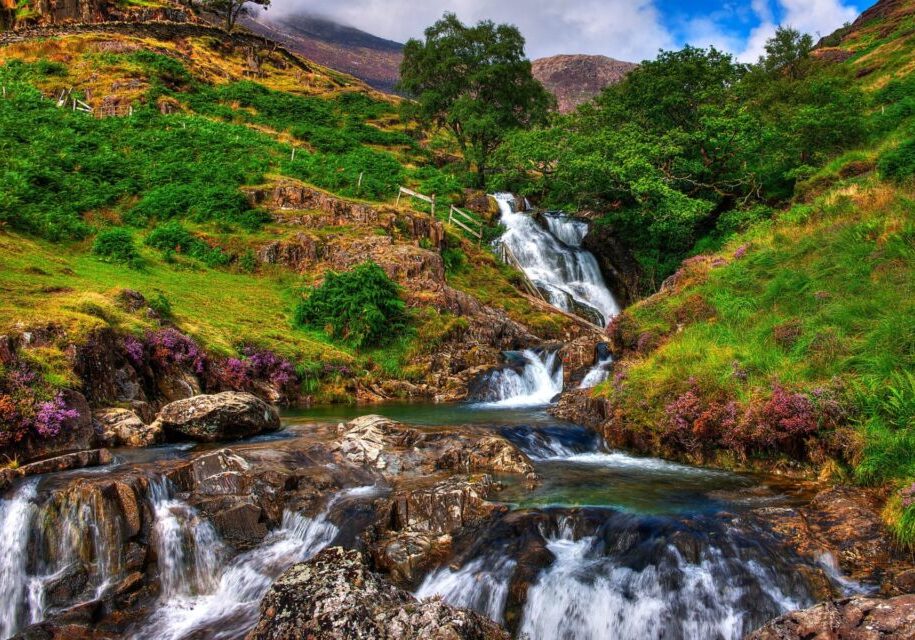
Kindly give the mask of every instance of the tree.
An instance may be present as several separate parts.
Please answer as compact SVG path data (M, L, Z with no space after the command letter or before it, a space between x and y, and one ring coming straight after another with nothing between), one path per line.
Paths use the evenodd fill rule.
M766 56L760 59L760 64L770 73L780 72L795 80L799 79L805 76L810 68L808 63L814 44L813 38L808 34L802 34L797 30L790 27L779 27L774 36L767 41L765 46Z
M272 0L203 0L203 4L204 8L224 18L226 31L230 33L233 31L239 16L247 14L248 9L247 4L253 4L258 5L266 9L270 6Z
M424 42L413 38L405 45L400 88L417 99L404 106L408 116L416 118L426 128L444 128L453 134L467 162L475 167L479 187L485 186L485 177L491 155L510 131L527 128L545 121L554 99L532 75L531 64L524 54L525 41L516 27L484 21L474 26L466 26L453 14L448 13L426 31Z

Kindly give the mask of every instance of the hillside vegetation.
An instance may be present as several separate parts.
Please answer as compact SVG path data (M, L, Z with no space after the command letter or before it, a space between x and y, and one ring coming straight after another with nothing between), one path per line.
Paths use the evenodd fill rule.
M437 195L442 204L461 197L465 174L461 166L437 162L400 118L395 100L372 91L353 79L276 50L220 37L210 28L153 26L72 34L8 44L0 48L0 184L0 334L49 327L67 337L21 352L46 385L37 399L53 398L56 389L80 388L67 347L106 327L139 338L173 325L216 358L234 358L255 350L270 350L295 365L302 392L318 400L354 401L356 390L391 380L420 382L430 373L429 354L468 325L423 290L426 269L433 278L441 250L456 288L479 292L511 317L557 337L566 323L532 307L513 287L513 273L447 228L443 237L417 212L391 206L399 184ZM346 270L368 259L377 259L401 285L407 283L408 322L369 346L318 326L293 328L293 309L330 270ZM18 407L16 421L26 420L32 398L13 382L0 384L0 394ZM326 211L287 207L271 193L286 189L325 203ZM153 310L142 314L123 305L124 291L139 291ZM73 108L73 97L94 108L94 115ZM269 255L288 253L286 263Z
M627 310L610 328L619 361L612 378L593 393L606 404L604 431L611 442L706 464L789 469L802 462L813 466L825 479L887 488L886 518L906 544L915 544L915 228L915 80L909 64L915 56L911 31L896 13L866 17L837 36L850 56L816 52L796 80L788 67L773 65L766 112L791 127L767 141L771 145L746 175L762 189L747 199L725 198L693 219L657 216L652 223L687 235L693 244L689 257L656 293ZM811 87L831 86L840 96L818 106L797 101L806 91L798 83ZM842 105L841 118L827 121L820 110ZM743 78L758 87L765 67L751 70ZM623 203L611 224L623 225L630 214ZM820 132L801 144L804 156L793 156L792 146L814 131ZM659 193L666 198L696 198L676 185L680 193ZM783 163L779 175L766 158ZM675 153L673 162L687 162L687 154Z

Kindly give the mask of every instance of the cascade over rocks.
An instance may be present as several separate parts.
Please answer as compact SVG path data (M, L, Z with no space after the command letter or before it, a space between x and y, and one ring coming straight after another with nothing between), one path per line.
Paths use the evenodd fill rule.
M252 394L240 392L224 392L213 395L201 395L171 403L162 409L154 426L161 427L169 436L204 442L212 442L247 437L266 432L277 431L280 427L280 423L278 411Z
M856 597L822 603L808 609L792 612L770 622L760 629L747 636L746 640L912 640L915 636L915 593L888 599L865 597Z
M440 601L419 602L410 594L386 582L366 568L360 553L331 547L308 562L291 568L276 581L261 604L261 618L255 629L247 636L247 640L298 640L305 637L320 640L508 640L508 634L492 622L478 614L446 605Z

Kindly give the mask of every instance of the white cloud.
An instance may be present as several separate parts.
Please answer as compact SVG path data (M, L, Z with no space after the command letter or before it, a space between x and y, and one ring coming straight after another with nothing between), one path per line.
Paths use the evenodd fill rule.
M662 24L661 17L652 0L328 0L274 0L269 14L305 11L320 14L379 36L403 42L412 37L420 37L424 29L448 11L455 12L465 23L485 19L516 24L527 39L527 52L532 58L561 53L585 53L610 55L621 59L638 61L654 57L659 49L674 47L678 44Z
M466 23L483 19L516 24L527 39L527 54L533 58L561 53L603 54L625 60L639 61L654 57L660 48L673 49L688 43L697 46L711 46L732 52L742 60L753 61L763 52L765 41L774 33L777 24L790 25L804 32L826 34L855 18L858 10L841 0L728 0L716 11L704 16L692 16L668 28L654 0L274 0L268 14L300 12L319 14L379 36L403 42L412 37L421 37L424 29L447 11L455 12ZM733 26L735 20L756 24L748 33Z
M781 16L778 24L792 27L804 33L809 33L817 39L832 32L847 22L854 20L859 12L856 7L844 4L841 0L777 0ZM772 8L768 0L752 0L752 6L761 23L751 31L743 51L737 56L741 61L754 62L764 53L765 42L775 33L777 27Z

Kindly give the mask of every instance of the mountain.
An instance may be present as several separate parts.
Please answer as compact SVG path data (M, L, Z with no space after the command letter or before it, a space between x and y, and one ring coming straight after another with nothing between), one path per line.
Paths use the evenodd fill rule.
M558 55L533 61L533 75L543 83L545 87L557 97L560 112L567 113L597 96L604 88L621 80L638 65L598 55Z
M253 32L279 42L294 52L325 66L355 76L375 88L389 93L393 92L398 81L403 45L318 16L303 14L273 15L269 12L263 12L242 18L242 24Z

